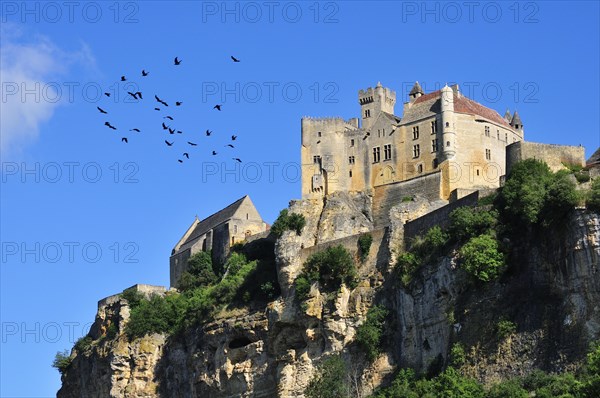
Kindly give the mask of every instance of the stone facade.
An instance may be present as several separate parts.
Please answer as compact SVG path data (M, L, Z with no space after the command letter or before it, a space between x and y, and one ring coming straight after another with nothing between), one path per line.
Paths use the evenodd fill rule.
M302 198L318 198L337 191L369 191L375 187L407 180L442 171L439 198L448 199L455 189L470 189L495 188L499 186L500 177L505 174L505 146L524 139L523 125L517 112L511 116L509 111L503 118L495 111L473 101L462 95L457 84L425 95L417 82L409 95L409 101L405 102L402 117L394 116L395 93L379 84L374 88L359 91L359 102L361 106L361 123L356 119L344 120L340 118L314 118L306 117L302 119Z
M582 167L586 166L585 157L585 150L583 146L569 146L548 144L528 142L518 142L508 146L506 154L507 162L507 175L512 165L517 162L526 159L534 159L541 160L547 163L551 170L555 172L565 167L565 165L576 165Z
M196 218L192 224L174 247L170 259L170 285L175 288L181 275L187 268L187 260L193 255L201 251L212 251L213 261L223 262L229 252L230 245L244 241L253 235L263 232L268 229L268 224L264 222L249 196L244 196L218 212L202 220Z

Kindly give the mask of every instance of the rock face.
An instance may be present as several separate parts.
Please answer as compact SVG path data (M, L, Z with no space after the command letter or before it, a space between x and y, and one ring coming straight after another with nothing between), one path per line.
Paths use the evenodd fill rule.
M59 398L82 397L261 397L300 398L323 358L339 352L350 366L350 374L361 388L361 396L367 396L400 366L410 366L420 371L446 363L450 347L457 341L464 345L468 355L462 370L485 382L529 372L535 368L560 371L575 367L583 359L588 343L600 336L600 215L581 210L576 210L564 225L540 236L524 231L522 241L510 242L513 268L498 281L484 285L475 284L458 268L452 253L423 265L406 288L400 286L391 267L380 267L372 254L359 269L361 281L353 291L343 286L336 294L324 294L313 286L305 306L300 306L295 297L293 282L302 268L301 251L314 245L372 230L367 196L334 195L323 201L308 200L291 202L290 211L306 216L306 225L300 236L288 230L275 244L275 253L282 296L262 308L237 309L220 314L218 319L172 336L156 334L129 342L122 330L130 317L126 299L116 298L100 306L91 334L94 341L88 348L72 350L73 361L63 377ZM386 351L372 364L368 364L364 354L354 342L357 328L364 321L367 310L375 301L390 309L385 339ZM398 222L390 227L389 240L383 240L376 256L386 256L393 265L389 248L399 248L401 241ZM497 338L496 325L501 318L516 324L516 332L504 338ZM416 200L406 206L426 209L433 205ZM402 207L391 211L392 219L402 220Z

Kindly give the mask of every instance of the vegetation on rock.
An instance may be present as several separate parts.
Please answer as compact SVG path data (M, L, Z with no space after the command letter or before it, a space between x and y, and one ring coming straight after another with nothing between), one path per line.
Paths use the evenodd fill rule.
M362 263L366 260L367 256L368 257L371 245L372 245L373 239L372 235L367 233L360 236L358 240L358 243L359 255Z
M292 213L290 214L288 209L283 209L271 227L271 231L275 236L280 237L284 231L289 230L295 231L297 235L301 235L302 230L305 226L306 222L304 215L296 213Z
M368 310L365 322L358 327L356 333L356 343L362 348L370 362L372 362L381 354L382 339L385 327L385 322L388 312L383 306L374 306Z

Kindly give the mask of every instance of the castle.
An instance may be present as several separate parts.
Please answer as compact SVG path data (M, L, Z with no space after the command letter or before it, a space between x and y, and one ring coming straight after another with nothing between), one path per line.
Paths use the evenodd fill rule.
M378 188L418 179L427 180L425 196L447 200L459 198L476 190L499 187L507 168L506 159L507 147L515 143L524 143L524 126L517 111L512 114L507 110L504 116L464 96L456 85L425 94L417 81L403 106L403 117L395 116L396 93L378 83L375 88L359 91L358 100L361 107L361 117L344 120L340 118L314 118L306 117L302 119L302 198L322 197L337 191L366 191L378 196ZM584 157L583 149L560 146L558 157L563 162L582 164Z
M534 158L545 161L552 170L558 170L566 164L585 166L584 147L532 143L524 141L524 127L518 112L511 113L507 110L504 116L462 95L457 84L426 94L417 81L403 106L402 118L394 114L396 93L378 83L375 88L359 91L358 98L361 109L361 118L301 118L302 199L319 199L336 192L364 192L371 198L373 228L380 229L389 225L389 210L407 197L417 195L431 201L440 202L443 207L436 211L444 216L457 206L469 205L474 199L473 192L498 188L514 163L527 158ZM181 275L186 270L189 257L200 251L212 251L213 260L220 262L224 261L232 244L265 237L270 227L265 223L248 196L245 196L200 222L197 217L172 250L170 261L170 286L176 286ZM408 230L421 231L419 225L429 223L424 222L407 225ZM436 222L441 218L432 213L430 218Z

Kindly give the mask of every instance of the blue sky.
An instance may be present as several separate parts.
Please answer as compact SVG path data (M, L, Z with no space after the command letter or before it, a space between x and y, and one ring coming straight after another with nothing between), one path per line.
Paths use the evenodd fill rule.
M160 2L77 2L71 9L62 2L6 2L2 3L1 61L2 99L0 105L2 173L1 198L1 397L51 397L61 385L58 372L50 366L55 352L71 347L93 322L98 300L137 283L168 285L169 252L196 215L203 218L248 193L267 222L272 222L289 201L300 197L299 167L300 119L303 115L358 117L357 92L379 82L397 92L396 114L401 115L402 104L416 79L428 93L447 83L458 83L466 95L500 112L517 109L524 123L526 140L585 146L587 157L599 146L599 2L480 2L470 8L465 2ZM169 102L168 110L155 111L154 94ZM168 135L159 126L164 120L184 133ZM144 100L130 102L125 91L143 91ZM234 149L225 147L233 133L238 136ZM119 129L115 132L103 125L108 120ZM189 152L191 158L179 164L183 152ZM172 65L175 55L184 61L178 66ZM164 138L176 141L172 147L165 146ZM216 103L224 104L221 112L212 109ZM211 137L204 136L205 129L215 131ZM100 115L97 105L110 113ZM231 54L242 61L233 64ZM142 78L142 68L151 73Z

